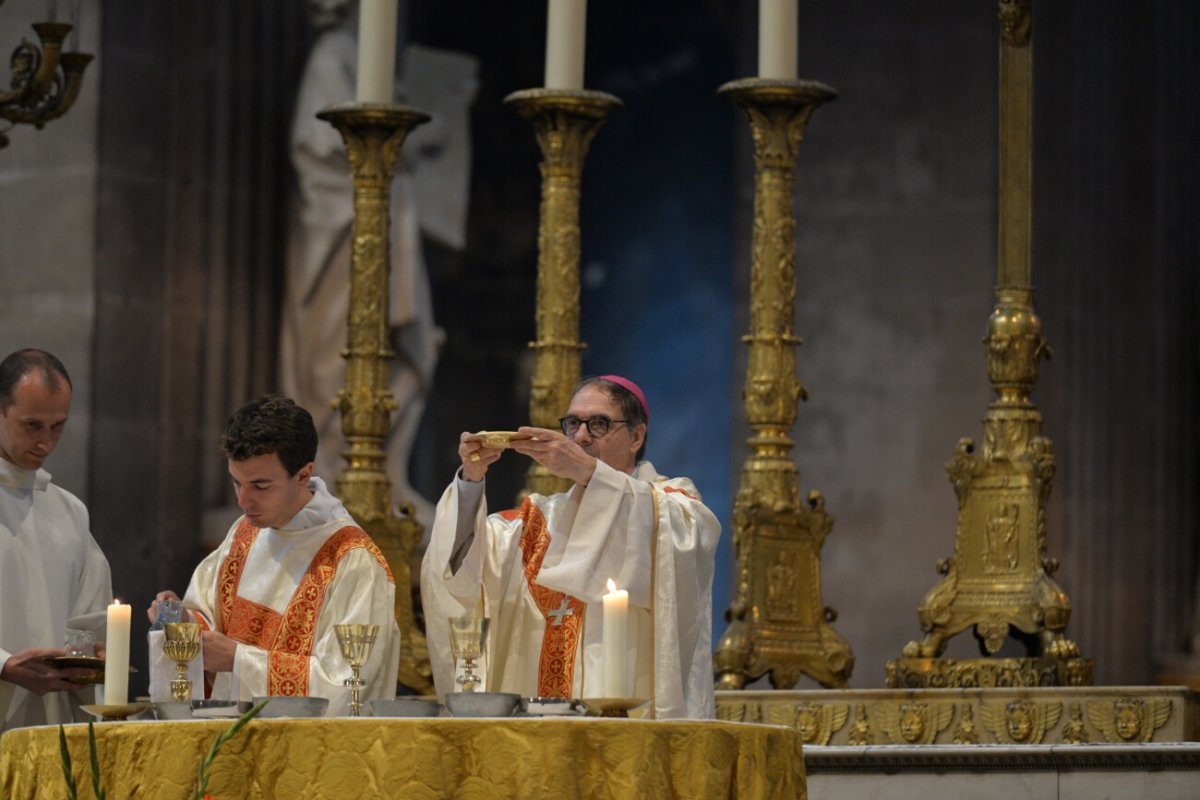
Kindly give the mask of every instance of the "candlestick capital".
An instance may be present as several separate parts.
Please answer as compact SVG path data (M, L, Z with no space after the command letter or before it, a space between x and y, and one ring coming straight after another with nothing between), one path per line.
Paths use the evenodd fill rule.
M504 103L514 105L522 116L529 117L548 110L564 111L579 116L602 120L612 110L623 106L623 102L615 96L604 92L589 90L576 90L553 88L532 88L513 92L504 98Z
M809 105L815 106L834 100L838 97L838 92L831 87L818 81L803 79L791 80L787 79L745 78L725 83L718 88L718 94L729 95L740 105L746 102L765 104L802 106Z
M329 122L339 128L343 126L360 127L371 125L382 127L411 129L431 119L430 115L409 106L396 104L347 102L330 106L315 114L318 118Z

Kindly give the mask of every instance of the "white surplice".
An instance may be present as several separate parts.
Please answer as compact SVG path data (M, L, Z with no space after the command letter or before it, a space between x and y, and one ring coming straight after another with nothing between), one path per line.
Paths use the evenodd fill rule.
M395 584L381 553L319 477L307 484L314 497L281 529L255 529L240 518L234 523L222 545L196 567L183 602L208 628L236 635L227 629L229 603L222 604L219 581L230 574L227 559L245 559L236 588L237 607L257 614L254 631L279 624L278 635L266 648L238 641L232 672L218 672L213 683L212 698L245 700L270 694L295 694L330 698L329 715L345 714L349 706L349 690L343 683L353 675L340 649L334 626L345 623L378 624L380 629L368 662L361 669L363 701L395 695L400 652L400 633L395 617ZM318 553L327 553L346 537L351 544L340 549L337 559L312 567ZM280 678L280 663L296 664L300 674L296 680ZM239 535L258 530L248 551L239 557ZM315 619L305 624L303 618L312 608L306 595L321 596ZM295 625L288 626L289 612L294 614Z
M575 698L604 698L602 599L608 578L629 592L629 646L626 662L631 697L652 700L656 718L710 718L715 716L711 644L712 582L720 524L689 479L661 477L649 462L640 462L631 476L599 462L589 483L552 496L531 495L518 511L488 514L482 492L474 512L474 535L456 573L451 568L463 490L471 488L458 478L442 495L422 568L422 590L428 645L438 695L454 690L455 667L449 644L448 618L471 611L481 602L490 623L481 666L486 689L535 696L546 691L547 676L560 667L565 654L549 646L574 616L578 629L569 686L561 688ZM533 574L527 523L548 532L549 546L543 545L540 568Z
M104 611L112 599L111 573L107 560L89 530L89 515L81 500L52 483L46 470L27 471L0 457L0 669L11 655L30 647L63 647L67 627L85 627L97 631L99 640L103 638ZM39 696L8 682L0 680L0 730L21 726L72 721L71 705L91 701L91 687L73 693L54 692ZM91 625L75 619L91 614Z

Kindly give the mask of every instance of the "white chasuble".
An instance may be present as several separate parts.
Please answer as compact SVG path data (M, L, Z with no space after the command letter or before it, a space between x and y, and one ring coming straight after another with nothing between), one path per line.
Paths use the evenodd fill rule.
M442 495L422 568L422 596L433 675L439 696L455 689L455 666L450 649L448 619L478 608L491 620L480 666L486 689L535 696L604 697L602 599L608 578L629 592L628 649L625 663L632 697L651 700L656 718L712 718L714 713L711 637L711 587L720 525L689 479L660 477L649 462L641 462L631 476L598 462L590 483L553 496L532 495L517 509L489 515L482 498L474 512L474 535L456 572L451 569L460 505L458 480Z
M377 624L381 627L367 664L360 671L365 684L362 701L395 695L401 640L394 610L395 587L393 577L381 551L316 477L308 485L315 494L308 504L282 529L256 528L242 516L231 528L224 542L197 567L183 602L202 625L238 640L232 672L215 673L211 694L213 698L246 700L263 695L321 696L331 699L327 715L345 714L349 706L349 689L343 683L353 675L341 652L334 626L345 623Z

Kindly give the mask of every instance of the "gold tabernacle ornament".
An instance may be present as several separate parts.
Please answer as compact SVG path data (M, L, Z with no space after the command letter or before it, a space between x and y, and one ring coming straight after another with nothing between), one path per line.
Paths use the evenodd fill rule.
M775 688L791 689L805 673L827 687L844 687L852 671L854 656L849 644L830 626L837 613L823 605L820 578L820 550L834 523L819 492L810 492L805 504L799 499L799 473L790 455L793 443L789 436L804 389L796 374L796 348L801 342L794 332L796 284L795 265L794 173L797 153L808 119L818 106L837 97L835 90L816 81L747 79L724 84L719 91L731 97L749 118L755 149L755 186L749 335L743 339L749 346L747 376L743 395L747 419L752 432L733 511L733 539L738 565L734 599L725 616L729 624L716 649L714 660L717 689L736 689L768 672Z
M336 105L316 114L335 127L343 137L349 156L354 186L350 295L346 357L346 384L333 405L341 411L343 432L349 448L342 453L348 465L337 480L337 495L384 553L395 580L395 614L401 630L402 650L397 680L420 694L433 693L432 674L426 641L416 622L410 588L412 555L424 532L410 503L402 503L398 516L392 506L391 485L384 468L384 444L390 429L390 415L398 406L389 388L389 363L395 356L388 339L390 252L389 221L390 187L403 142L410 131L431 117L407 106L365 103Z
M380 626L375 624L339 624L334 627L342 654L352 670L352 677L344 681L345 685L350 688L350 716L356 717L361 716L361 690L365 684L360 675L361 668L369 660Z
M176 663L177 677L169 682L173 701L186 702L190 700L192 691L192 682L187 676L189 663L199 654L201 646L200 627L197 623L165 623L163 649L165 654Z
M581 244L579 214L583 163L591 141L609 113L622 105L619 99L607 93L586 90L531 89L515 92L506 98L533 127L542 156L538 246L538 270L535 311L537 340L528 345L535 351L530 399L531 425L556 430L559 417L569 405L571 390L581 379L581 352L585 345L579 341ZM523 494L538 493L546 496L568 489L569 483L535 462L529 469Z
M984 340L988 378L996 397L985 414L983 450L977 455L971 438L961 438L946 469L959 501L954 557L940 561L937 568L944 578L927 593L917 612L925 638L906 645L900 658L886 665L887 685L897 688L983 686L1084 686L1092 683L1092 664L1064 634L1070 615L1069 599L1052 577L1059 563L1046 555L1046 506L1056 465L1050 440L1041 434L1042 418L1030 395L1039 375L1039 361L1051 355L1034 308L1031 278L1033 55L1031 0L1000 0L1000 204L996 298ZM942 659L947 640L972 626L984 657L976 659ZM994 658L1010 635L1025 646L1024 657Z

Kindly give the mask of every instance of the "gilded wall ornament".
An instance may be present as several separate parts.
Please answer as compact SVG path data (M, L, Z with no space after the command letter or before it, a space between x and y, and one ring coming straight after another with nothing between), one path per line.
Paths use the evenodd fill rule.
M877 708L880 718L879 727L893 744L932 744L940 732L948 727L953 716L953 705L947 702L917 702L884 703Z
M959 722L954 731L952 740L954 744L964 745L965 744L979 744L979 737L975 723L974 716L971 705L963 704L961 712Z
M1063 724L1062 741L1067 744L1083 744L1089 741L1084 722L1080 703L1070 703L1069 719Z
M1020 744L1041 744L1047 731L1055 726L1061 714L1062 706L1061 702L1037 702L1027 699L1016 699L1005 704L989 703L982 704L980 712L984 725L996 738L997 742Z
M1155 731L1166 723L1171 711L1171 702L1160 699L1144 699L1133 697L1123 697L1114 701L1106 700L1092 701L1087 704L1088 721L1101 732L1106 742L1119 744L1151 741Z
M853 746L863 746L871 743L871 732L865 703L859 703L856 709L855 720L848 735L848 743Z

